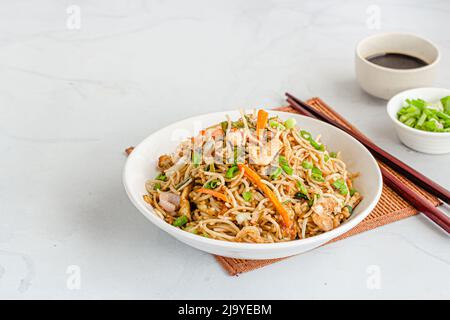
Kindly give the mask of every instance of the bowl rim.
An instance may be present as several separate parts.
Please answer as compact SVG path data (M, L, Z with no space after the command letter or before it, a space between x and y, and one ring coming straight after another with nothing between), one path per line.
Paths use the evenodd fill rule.
M435 67L439 63L441 58L441 54L439 49L437 45L433 42L423 37L417 35L413 33L403 32L385 32L381 33L378 33L364 38L358 41L355 50L356 56L367 65L379 70L392 72L395 73L411 73L415 72L424 71ZM409 36L414 37L428 43L432 47L437 51L437 55L433 62L427 65L418 68L408 69L397 69L380 66L373 63L369 61L361 55L360 51L360 47L367 41L386 35L401 36Z
M397 119L396 115L397 111L401 108L401 103L398 107L396 104L394 106L394 99L400 98L400 96L417 91L422 90L439 90L446 91L450 96L450 89L434 87L418 87L420 88L415 88L402 91L395 95L390 99L388 100L386 110L390 118L394 123L407 130L414 133L418 134L422 134L423 136L434 137L450 137L450 132L433 132L421 130L409 127Z
M169 126L176 125L182 122L204 116L228 114L237 110L232 110L215 112L197 115L180 120L163 127L152 133L140 142L129 155L126 161L122 174L122 181L126 192L130 200L139 211L149 220L159 228L177 238L186 238L195 242L201 243L207 246L218 247L226 249L235 249L247 252L289 248L304 245L320 243L335 238L356 226L371 213L381 197L383 181L380 168L377 162L369 151L356 139L347 133L329 124L322 121L297 114L277 110L263 109L270 113L281 113L287 116L295 115L333 128L340 131L355 143L360 145L368 155L370 160L376 171L378 183L376 186L377 190L372 202L368 204L367 208L356 217L350 220L334 229L316 236L304 239L298 239L284 242L270 243L242 243L213 239L199 236L182 230L167 223L156 215L152 206L143 204L143 201L137 201L131 191L128 178L131 164L147 140Z

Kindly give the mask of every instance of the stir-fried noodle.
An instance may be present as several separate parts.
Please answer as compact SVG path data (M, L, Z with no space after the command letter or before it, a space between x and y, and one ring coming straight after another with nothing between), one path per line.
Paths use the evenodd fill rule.
M251 114L242 114L236 122L230 119L202 130L196 137L182 141L173 154L160 156L158 163L160 174L145 184L148 194L144 196L145 201L152 205L159 216L167 222L188 232L215 239L238 242L267 243L303 239L334 229L351 216L353 210L361 200L361 196L352 186L352 181L357 175L348 172L345 164L335 152L329 152L320 141L320 136L315 138L308 132L296 126L295 119L282 120L277 117L270 118L266 111L260 110Z

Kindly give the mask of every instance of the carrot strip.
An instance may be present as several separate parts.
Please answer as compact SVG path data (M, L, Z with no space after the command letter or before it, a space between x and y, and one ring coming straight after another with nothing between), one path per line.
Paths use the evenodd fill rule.
M196 190L197 192L207 194L212 195L212 196L224 201L224 202L228 202L229 201L228 197L224 194L213 190L204 188L199 188L201 189Z
M259 111L258 109L257 121L256 132L258 139L259 137L261 132L266 126L268 119L269 114L265 111L261 109Z
M238 164L239 170L244 171L244 175L248 177L252 183L254 183L269 199L274 205L276 209L281 216L286 227L290 228L292 223L290 219L287 211L279 201L277 197L273 192L267 185L263 183L261 178L257 173L247 166L243 164Z

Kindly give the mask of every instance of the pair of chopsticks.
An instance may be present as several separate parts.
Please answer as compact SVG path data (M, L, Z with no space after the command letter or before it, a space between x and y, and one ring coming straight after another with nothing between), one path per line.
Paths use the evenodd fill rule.
M417 185L421 187L441 200L449 205L450 201L450 192L446 189L407 165L397 158L388 153L376 145L360 132L357 130L354 131L349 129L350 123L332 109L329 111L346 125L345 126L337 122L327 115L321 112L299 99L288 93L286 93L288 103L301 114L324 121L344 131L358 140L371 152L373 156L397 172L401 174ZM381 172L385 183L407 201L415 208L420 211L444 230L450 234L450 218L444 213L435 207L423 196L401 182L390 172L384 168L380 167Z

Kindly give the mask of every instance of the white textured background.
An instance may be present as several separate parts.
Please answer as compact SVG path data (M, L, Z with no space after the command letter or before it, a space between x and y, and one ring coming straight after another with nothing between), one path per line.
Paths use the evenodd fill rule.
M157 129L182 118L212 111L249 107L282 105L285 90L302 97L320 96L353 122L378 144L445 186L450 187L450 156L430 156L413 152L399 143L385 112L385 102L370 97L361 91L354 79L353 54L357 41L366 36L382 31L407 31L427 37L438 45L442 53L441 70L436 86L450 87L450 2L446 1L230 1L100 1L96 0L50 1L0 1L0 218L0 298L356 298L450 298L450 241L424 218L418 216L356 236L238 277L228 277L211 256L185 246L155 228L128 201L121 184L121 171L125 160L123 149L138 142ZM81 289L68 290L66 270L72 264L81 269ZM73 4L81 8L81 29L68 29L66 9ZM368 7L377 4L381 13L380 30L367 28ZM376 289L369 287L372 265L380 271L381 287Z

